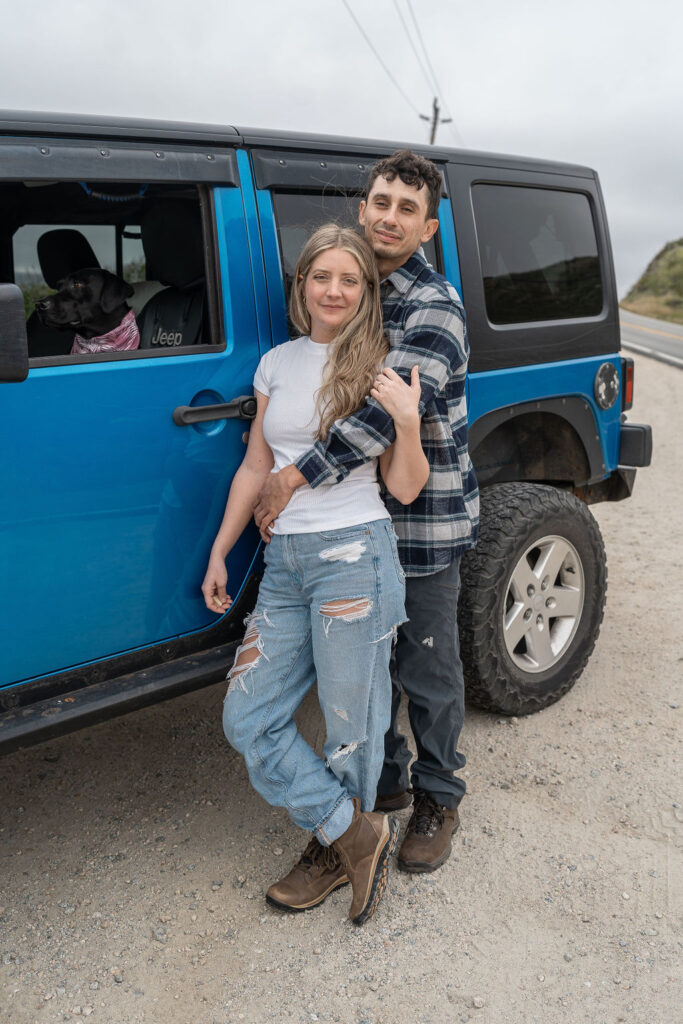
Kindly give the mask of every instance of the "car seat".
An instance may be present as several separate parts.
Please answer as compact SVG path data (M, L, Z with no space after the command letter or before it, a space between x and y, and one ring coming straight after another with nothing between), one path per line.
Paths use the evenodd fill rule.
M204 316L206 287L202 225L198 206L179 200L166 200L157 204L146 212L141 222L141 238L146 261L148 279L159 281L166 286L147 302L138 318L141 349L169 350L181 345L185 347L201 343L204 335Z
M43 279L49 288L56 290L60 281L70 274L80 269L99 267L100 264L87 238L77 229L62 228L49 230L40 236L37 243L37 255ZM28 351L30 358L70 354L75 332L71 330L62 330L44 325L35 310L30 315L27 322Z
M127 299L128 304L133 310L137 318L141 313L144 307L153 295L162 290L164 286L159 281L145 280L146 281L130 282L134 290L133 295Z

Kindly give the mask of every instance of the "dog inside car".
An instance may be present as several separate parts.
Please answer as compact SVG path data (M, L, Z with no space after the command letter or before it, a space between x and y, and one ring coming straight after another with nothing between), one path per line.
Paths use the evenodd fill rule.
M125 351L137 349L140 343L140 336L134 313L125 300L133 294L133 287L115 274L105 269L82 269L69 275L58 283L58 291L36 303L38 316L44 325L55 328L76 331L70 354L81 354L114 351Z

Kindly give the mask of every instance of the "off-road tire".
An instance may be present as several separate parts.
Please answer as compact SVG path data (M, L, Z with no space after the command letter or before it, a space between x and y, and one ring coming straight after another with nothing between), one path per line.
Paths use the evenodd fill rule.
M506 483L485 488L481 494L481 518L478 545L463 557L461 569L461 591L459 607L459 627L466 696L469 702L485 709L508 715L527 715L553 704L572 687L582 672L595 646L603 616L607 585L607 571L604 546L598 525L586 505L571 493L550 486L528 483ZM505 601L513 571L534 542L551 535L569 542L578 556L583 572L584 600L574 633L558 660L545 671L525 672L512 659L505 642Z

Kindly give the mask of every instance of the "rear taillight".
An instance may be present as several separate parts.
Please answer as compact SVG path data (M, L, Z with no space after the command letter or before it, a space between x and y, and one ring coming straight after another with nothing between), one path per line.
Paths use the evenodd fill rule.
M622 358L622 409L627 410L631 408L633 403L634 377L634 363L632 359L628 358Z

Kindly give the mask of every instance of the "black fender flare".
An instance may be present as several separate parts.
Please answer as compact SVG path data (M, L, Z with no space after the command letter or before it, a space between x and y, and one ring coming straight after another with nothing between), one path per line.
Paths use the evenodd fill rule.
M502 407L480 417L469 427L469 449L472 454L492 432L503 424L512 422L526 415L534 413L547 413L558 417L568 423L573 429L584 448L588 467L588 480L573 481L578 484L591 484L603 479L606 471L602 447L594 413L588 401L579 395L571 395L557 398L536 400Z

